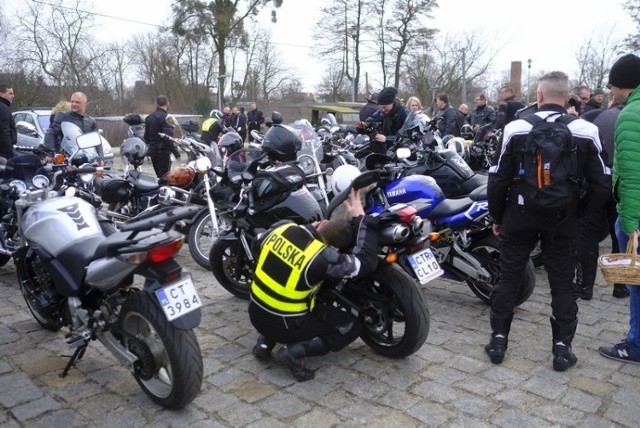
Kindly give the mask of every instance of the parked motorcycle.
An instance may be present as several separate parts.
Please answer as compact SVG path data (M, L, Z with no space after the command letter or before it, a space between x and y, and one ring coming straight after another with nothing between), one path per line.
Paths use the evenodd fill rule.
M203 374L202 356L193 330L199 323L201 302L191 278L174 259L182 245L182 236L170 228L174 223L194 213L192 208L171 208L123 226L119 232L106 238L101 230L95 210L90 204L76 197L59 197L47 180L40 179L40 187L22 192L17 201L21 246L13 255L20 287L30 312L41 326L50 331L67 330L66 343L75 350L60 376L64 376L83 357L90 341L97 339L129 369L142 389L153 401L166 408L179 409L191 402L199 392ZM83 135L77 139L81 148L95 147L99 140L89 140ZM142 288L131 287L134 274L146 278ZM95 172L97 167L84 167L79 173Z
M367 157L366 169L381 171L386 198L370 199L369 210L375 212L385 209L388 204L403 203L415 206L420 217L429 221L431 228L430 232L431 248L439 265L444 269L446 277L459 281L464 281L476 296L489 305L492 290L499 278L499 267L500 247L499 240L492 232L486 197L486 186L480 187L466 197L454 199L448 199L434 178L423 175L407 175L407 171L411 170L412 163L398 162L386 155L374 154ZM399 264L418 279L431 272L428 258L423 268L422 259L413 257L399 259ZM529 261L526 270L517 304L521 304L527 300L533 292L535 284L535 270L533 263ZM399 158L407 158L412 154L408 149L399 149Z

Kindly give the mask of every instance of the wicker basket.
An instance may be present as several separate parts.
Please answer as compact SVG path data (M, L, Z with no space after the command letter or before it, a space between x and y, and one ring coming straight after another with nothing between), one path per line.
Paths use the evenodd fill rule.
M628 241L627 246L626 253L606 254L600 256L598 260L598 264L606 282L610 284L621 284L640 285L640 263L637 262L638 235L636 231Z

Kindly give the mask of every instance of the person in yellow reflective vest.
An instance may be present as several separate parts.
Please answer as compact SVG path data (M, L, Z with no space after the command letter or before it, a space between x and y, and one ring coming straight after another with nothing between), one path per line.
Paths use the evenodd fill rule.
M210 144L217 141L223 130L221 119L221 113L217 110L212 110L210 113L210 118L206 119L202 124L201 133L201 140L206 143Z
M318 356L341 350L360 336L361 327L357 317L330 305L316 304L314 297L323 280L354 277L368 274L376 268L379 250L376 229L378 219L364 214L358 190L353 192L344 203L353 220L325 220L309 225L300 226L290 222L280 222L261 238L260 251L252 285L249 312L251 323L260 334L253 352L256 358L268 359L277 342L285 345L277 352L299 382L314 378L314 371L305 367L304 356ZM338 250L352 247L355 235L355 245L350 253L342 253Z

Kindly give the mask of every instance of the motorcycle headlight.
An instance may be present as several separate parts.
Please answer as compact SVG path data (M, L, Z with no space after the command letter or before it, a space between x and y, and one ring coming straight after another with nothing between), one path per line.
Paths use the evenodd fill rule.
M299 157L298 161L298 165L301 170L306 174L304 175L310 175L315 173L315 163L313 159L309 156L307 155L303 155Z

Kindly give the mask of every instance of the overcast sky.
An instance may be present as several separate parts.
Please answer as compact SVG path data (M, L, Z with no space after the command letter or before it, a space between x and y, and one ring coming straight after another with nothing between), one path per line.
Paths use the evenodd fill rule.
M441 0L429 25L439 29L441 33L454 34L459 31L479 31L490 41L501 47L500 52L493 64L493 72L498 73L508 70L511 61L522 61L525 72L528 59L532 59L531 75L543 70L561 69L571 74L576 72L575 54L583 41L595 34L600 34L613 27L616 36L623 37L634 30L633 23L622 9L621 0L537 0L533 2L524 2L516 0ZM282 7L277 10L278 24L272 26L272 41L283 54L285 63L296 70L306 90L313 91L320 80L324 70L313 50L312 36L314 23L318 21L320 7L327 2L312 0L284 0ZM100 34L101 38L123 40L135 33L153 30L154 26L141 24L169 25L171 20L170 0L95 0L95 12L105 16L96 16L96 23L104 29ZM19 7L23 0L1 0L10 7ZM270 10L263 10L262 21L268 26ZM139 23L106 18L112 16L135 21Z

